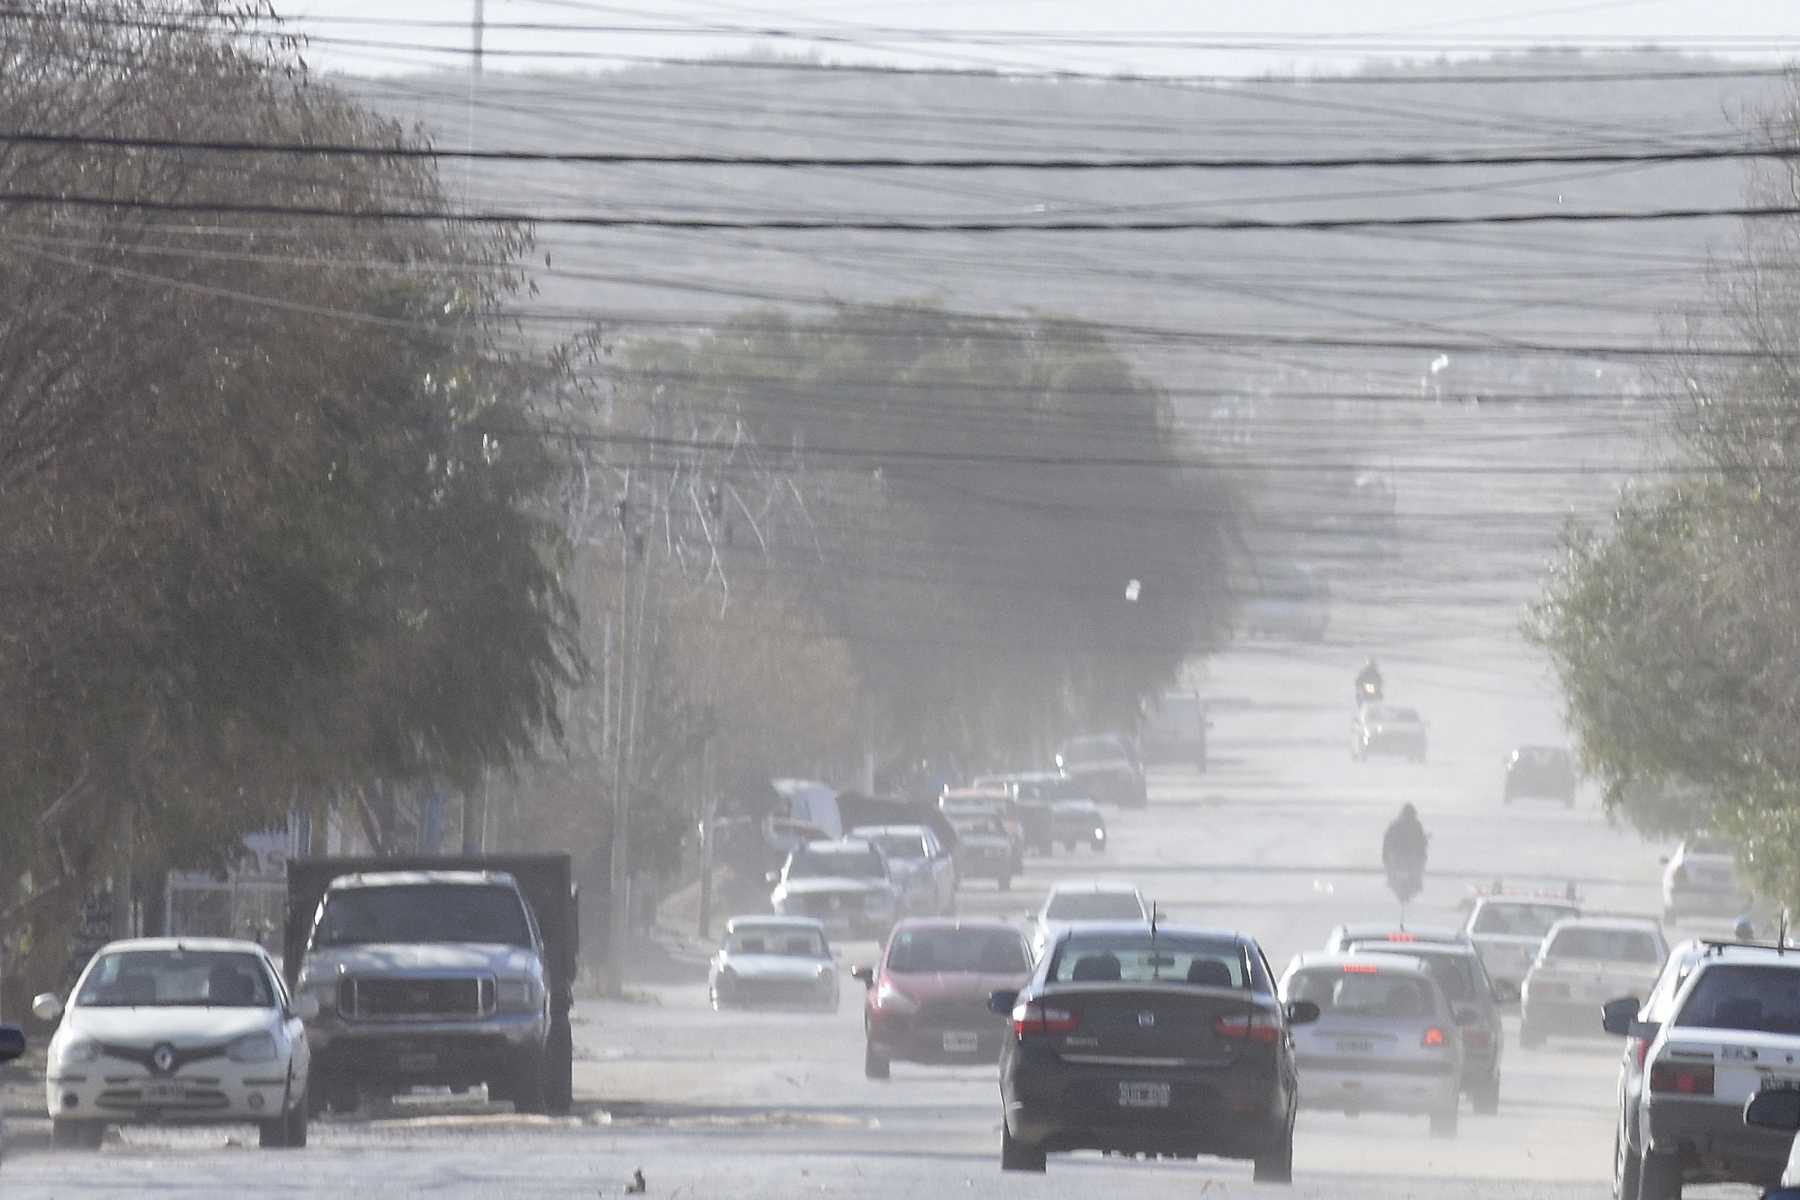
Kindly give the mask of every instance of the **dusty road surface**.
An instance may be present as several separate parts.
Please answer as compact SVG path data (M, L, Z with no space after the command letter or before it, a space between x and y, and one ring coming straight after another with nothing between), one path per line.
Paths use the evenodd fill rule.
M886 1083L862 1078L861 989L849 981L836 1015L714 1013L705 1005L703 978L692 971L640 986L631 1003L584 1002L579 1011L576 1117L525 1119L473 1102L400 1103L372 1119L318 1121L304 1152L258 1152L252 1131L127 1131L96 1154L51 1151L45 1122L15 1115L0 1191L9 1200L56 1197L425 1194L442 1197L620 1196L639 1168L651 1197L794 1198L808 1195L941 1200L956 1196L1264 1196L1241 1163L1130 1163L1085 1155L1053 1158L1047 1177L1003 1177L998 1169L998 1102L994 1072L897 1066ZM1170 767L1154 776L1149 810L1112 814L1112 849L1037 859L1008 895L976 882L963 891L964 912L1021 916L1058 877L1133 879L1177 920L1250 930L1262 939L1278 969L1297 951L1318 946L1336 922L1396 914L1376 865L1381 828L1404 800L1417 804L1433 837L1430 877L1411 920L1450 921L1470 887L1500 878L1560 887L1572 879L1595 908L1655 912L1658 847L1609 825L1589 795L1575 808L1500 804L1500 756L1518 742L1559 740L1556 704L1538 670L1501 628L1464 628L1445 618L1420 653L1383 653L1391 699L1419 705L1432 725L1429 762L1352 764L1347 749L1349 679L1366 648L1400 644L1421 613L1372 609L1356 632L1317 646L1251 646L1212 661L1199 682L1214 704L1214 763L1207 775ZM1305 1114L1297 1132L1296 1197L1600 1198L1608 1195L1617 1047L1601 1039L1563 1039L1524 1053L1510 1024L1499 1116L1478 1118L1465 1108L1458 1138L1430 1139L1424 1118ZM874 955L866 942L840 948L845 969ZM1748 1188L1690 1191L1694 1195L1747 1196Z

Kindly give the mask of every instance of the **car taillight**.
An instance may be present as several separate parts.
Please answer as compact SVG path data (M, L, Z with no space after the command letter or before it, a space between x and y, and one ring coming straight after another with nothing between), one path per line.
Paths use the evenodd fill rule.
M1702 1096L1711 1096L1714 1092L1714 1067L1710 1064L1690 1064L1671 1062L1660 1062L1652 1065L1650 1073L1650 1090L1654 1092Z
M1011 1014L1013 1033L1020 1038L1035 1036L1063 1036L1074 1032L1079 1027L1079 1015L1073 1011L1043 1005L1033 1002L1022 1002L1014 1008Z
M1444 1029L1434 1026L1426 1029L1422 1038L1422 1045L1427 1048L1440 1048L1447 1045L1447 1039Z
M1638 1070L1642 1071L1651 1045L1650 1039L1641 1038L1627 1038L1627 1051L1635 1057Z
M1353 963L1344 965L1342 969L1344 974L1362 974L1373 975L1378 973L1379 969L1374 965Z
M1257 1012L1249 1014L1221 1016L1215 1019L1214 1030L1218 1037L1230 1040L1244 1040L1255 1043L1274 1044L1280 1038L1280 1026L1276 1019L1268 1013Z

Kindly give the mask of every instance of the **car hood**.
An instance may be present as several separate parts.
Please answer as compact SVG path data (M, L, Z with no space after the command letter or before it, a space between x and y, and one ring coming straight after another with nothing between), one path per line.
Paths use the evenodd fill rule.
M535 953L527 948L484 943L438 943L394 944L375 943L321 948L307 955L302 972L303 979L339 972L355 975L410 976L425 977L492 973L501 976L524 976L538 973L540 969Z
M277 1024L277 1013L271 1008L177 1007L102 1007L77 1006L68 1010L56 1035L60 1041L76 1036L114 1044L148 1047L164 1042L180 1047L219 1044L247 1034L271 1030Z
M720 970L728 966L740 977L764 980L810 981L819 977L821 967L836 969L828 960L784 955L756 954L720 954L716 960Z
M872 893L888 890L889 885L882 881L842 877L819 877L791 880L781 884L779 889L789 896L796 896L812 894L851 893Z
M1010 838L1005 835L984 833L959 835L959 846L972 848L977 847L991 849L1001 847L1010 847L1011 843Z
M1015 974L963 973L892 973L888 977L895 987L921 1003L949 1000L980 1000L984 1003L993 991L1022 988L1029 974L1022 971Z

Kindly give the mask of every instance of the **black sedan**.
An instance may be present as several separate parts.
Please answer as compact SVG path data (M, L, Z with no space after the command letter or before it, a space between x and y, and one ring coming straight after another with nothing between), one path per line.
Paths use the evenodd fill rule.
M1011 1017L1000 1061L1003 1109L1002 1170L1044 1171L1048 1153L1086 1149L1156 1157L1195 1158L1203 1155L1253 1160L1256 1180L1281 1183L1291 1179L1298 1078L1290 1027L1318 1019L1318 1007L1307 1002L1282 1006L1266 958L1256 941L1239 934L1133 923L1084 925L1062 934L1048 949L1023 991L993 993L990 1007Z

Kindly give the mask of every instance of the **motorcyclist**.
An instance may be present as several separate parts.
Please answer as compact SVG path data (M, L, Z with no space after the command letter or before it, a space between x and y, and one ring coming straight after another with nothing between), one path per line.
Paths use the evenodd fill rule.
M1371 656L1356 677L1355 682L1356 694L1359 700L1365 698L1380 699L1383 693L1383 678L1375 660Z
M1382 854L1384 866L1390 873L1409 871L1423 876L1426 861L1428 837L1413 805L1408 802L1387 828L1383 839Z

